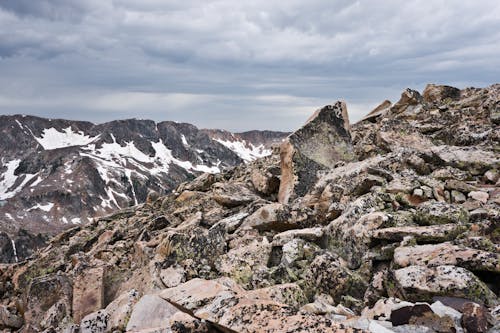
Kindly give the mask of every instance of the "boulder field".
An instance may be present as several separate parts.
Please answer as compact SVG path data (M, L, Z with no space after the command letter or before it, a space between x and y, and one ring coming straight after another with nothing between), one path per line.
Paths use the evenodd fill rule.
M500 84L484 88L459 89L431 84L421 93L408 89L395 104L385 101L356 124L350 124L345 103L337 102L317 110L303 127L290 135L270 156L214 174L204 174L177 187L172 194L161 196L150 193L146 202L66 231L52 238L48 246L23 262L0 266L0 327L1 331L85 333L118 332L372 332L380 333L495 332L500 331L500 181Z

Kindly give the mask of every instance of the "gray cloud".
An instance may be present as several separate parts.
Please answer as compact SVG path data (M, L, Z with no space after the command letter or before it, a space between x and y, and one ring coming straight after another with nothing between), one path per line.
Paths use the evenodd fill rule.
M285 2L257 0L248 3L228 1L109 0L78 1L74 0L3 0L0 7L0 113L26 113L44 116L101 121L130 117L185 121L204 127L216 127L237 130L260 128L289 130L298 127L314 109L339 98L347 100L352 120L358 119L384 98L396 100L404 87L422 89L427 82L447 83L461 87L490 85L500 78L500 4L496 1L457 2L453 1L336 1L314 0L307 2L292 0Z

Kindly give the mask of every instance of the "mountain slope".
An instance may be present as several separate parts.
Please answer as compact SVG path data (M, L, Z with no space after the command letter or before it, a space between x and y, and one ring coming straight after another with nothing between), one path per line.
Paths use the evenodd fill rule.
M500 304L498 279L500 274L500 161L498 144L500 137L500 85L460 90L452 87L429 85L422 94L413 90L405 90L397 103L386 103L357 124L349 125L345 103L340 102L320 108L304 126L289 136L272 155L213 174L204 174L177 187L172 193L76 227L54 237L48 246L26 261L0 267L0 327L9 331L122 332L312 332L348 333L377 332L497 332L500 328Z
M227 132L231 137L228 143L236 142L239 149L233 150L210 136L211 131L201 130L190 124L129 119L95 125L88 122L18 116L0 116L0 130L2 134L0 145L0 230L16 238L17 230L24 229L32 233L52 234L77 224L86 223L96 216L103 216L115 210L144 202L150 190L165 195L181 182L191 179L204 172L217 173L223 169L257 158L252 153L255 148L251 142ZM259 156L269 155L271 143L284 137L287 133L267 133L255 143L259 150Z

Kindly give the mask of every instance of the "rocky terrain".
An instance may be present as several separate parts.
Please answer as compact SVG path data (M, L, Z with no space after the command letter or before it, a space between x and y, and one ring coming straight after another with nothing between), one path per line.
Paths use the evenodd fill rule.
M169 196L151 192L144 203L72 228L54 237L48 246L27 261L0 266L0 328L7 332L244 332L498 332L500 328L499 286L500 214L499 150L500 134L500 85L460 90L446 86L428 85L422 93L406 89L397 103L386 101L353 126L349 124L346 104L338 102L320 109L269 156L213 174L204 174L180 185Z
M131 119L106 123L97 125L87 122L19 116L0 116L0 130L2 134L0 141L0 262L11 262L31 254L30 250L44 244L44 235L51 235L81 223L85 224L96 217L105 215L117 210L144 202L149 191L155 191L162 194L170 193L180 182L195 178L204 172L217 173L224 169L271 154L271 145L280 142L288 133L264 131L236 133L218 130L201 130L190 124Z

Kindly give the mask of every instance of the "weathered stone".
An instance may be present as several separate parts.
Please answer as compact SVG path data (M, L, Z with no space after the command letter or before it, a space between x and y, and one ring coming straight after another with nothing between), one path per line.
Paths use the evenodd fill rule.
M336 302L340 302L342 295L350 295L358 298L362 298L366 289L368 288L368 283L360 276L343 265L341 260L328 253L315 257L304 274L306 289L308 296L318 293L323 293L332 296Z
M463 224L469 221L469 215L467 211L461 207L449 204L442 202L425 202L417 207L417 211L414 217L415 221L420 225L428 225L443 224L454 223Z
M469 302L462 305L462 324L465 329L470 333L482 333L487 332L490 326L488 322L487 310L482 306L476 303Z
M115 298L104 310L110 315L107 322L107 328L111 331L118 330L122 331L125 330L128 321L132 312L134 306L139 299L139 293L135 290L131 290L124 293Z
M30 283L26 297L26 311L24 315L25 321L36 327L44 320L45 315L56 303L61 302L65 311L65 312L61 314L63 318L71 314L73 294L70 280L64 275L55 274L36 278Z
M451 193L451 202L454 203L463 203L467 200L464 194L461 192L454 190L452 190Z
M394 271L394 276L397 286L400 290L400 297L412 301L429 301L434 296L446 295L451 296L468 298L475 301L483 302L491 306L498 304L498 300L495 294L475 276L469 271L463 268L448 265L434 267L416 266L409 266Z
M81 333L103 333L108 331L108 326L109 314L104 310L99 310L99 311L86 315L82 320L80 325L80 329Z
M476 147L462 147L440 146L430 148L430 152L433 154L445 164L462 170L466 170L473 174L479 175L490 169L494 169L500 167L500 157L493 152L484 150Z
M432 266L451 265L460 266L475 271L479 270L484 271L500 272L500 255L498 254L451 244L452 243L442 243L440 244L429 244L404 247L399 247L395 249L394 256L394 262L398 265L402 267L413 265Z
M456 100L460 98L460 90L454 87L443 85L428 84L425 88L422 95L425 102L430 103L446 103L447 101Z
M273 230L282 231L297 228L297 224L293 221L289 206L278 203L271 203L258 209L244 220L240 228L251 227L260 230Z
M170 328L170 319L178 310L177 308L157 295L144 295L135 305L131 314L126 329L128 331L153 330L165 330Z
M0 305L0 329L18 329L23 325L23 321L22 317L12 313L8 308L3 305Z
M186 274L185 270L180 266L176 265L177 266L171 266L165 269L162 269L160 273L160 279L167 289L168 288L174 287L184 282L185 282Z
M73 318L75 322L80 322L84 316L103 308L104 302L104 277L106 269L104 266L92 268L83 270L73 281Z
M213 193L213 197L216 202L223 206L228 207L235 207L247 204L251 202L259 199L259 197L250 190L245 184L241 183L216 183L212 185Z
M329 105L317 111L302 128L291 134L281 146L281 182L278 197L280 203L288 203L290 199L296 196L303 196L311 185L317 181L317 170L332 168L340 161L350 161L355 158L351 141L350 128L345 102L338 102L333 105Z
M214 330L205 322L203 322L191 316L184 312L178 311L170 317L170 325L172 333L210 333Z
M360 120L360 122L365 121L369 121L374 122L377 118L382 117L387 113L392 105L391 101L387 100L386 100L376 107Z
M374 238L395 241L402 241L405 237L410 236L414 237L418 242L440 242L449 241L454 239L468 228L464 226L455 224L441 224L443 225L419 226L411 226L393 227L375 230L373 231L372 236Z
M419 92L411 89L406 88L402 93L399 101L395 103L393 107L391 108L390 112L396 114L402 113L406 113L410 114L414 112L423 100Z
M489 170L486 172L485 171L484 177L487 181L493 184L495 184L499 181L500 177L500 172L499 174L498 170L493 170Z
M259 168L260 169L253 169L251 173L251 180L254 187L259 193L266 195L270 195L278 192L280 183L279 177L271 172L267 170L263 170Z
M282 246L286 243L296 238L305 239L303 240L314 242L320 240L323 236L323 229L319 227L314 228L310 228L290 230L277 234L273 238L272 246Z
M469 198L476 200L484 204L487 203L489 197L488 193L481 191L470 191L468 195Z

